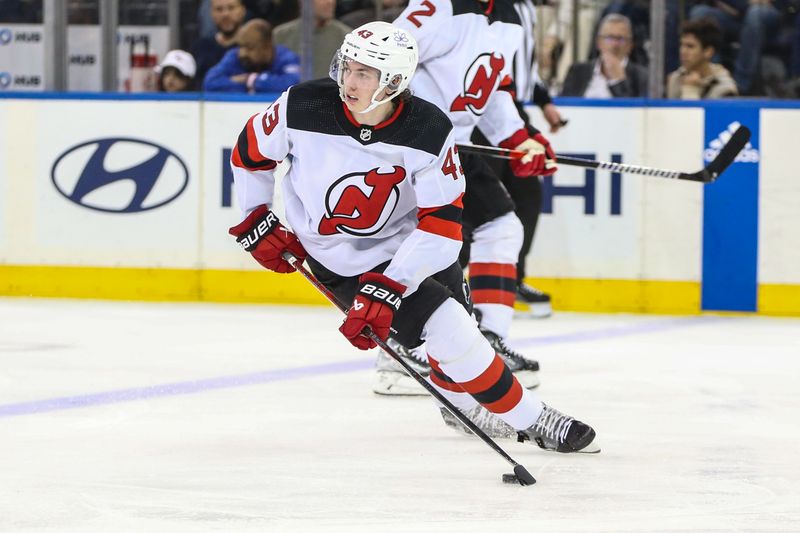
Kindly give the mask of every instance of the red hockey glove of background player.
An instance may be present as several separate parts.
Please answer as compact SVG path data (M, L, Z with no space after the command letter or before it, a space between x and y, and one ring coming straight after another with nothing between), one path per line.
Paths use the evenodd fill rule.
M296 270L280 255L285 251L291 252L301 263L305 260L307 253L295 235L283 226L276 215L265 205L261 205L251 212L246 219L239 224L229 229L229 233L237 238L237 242L257 260L263 267L281 273L289 273Z
M510 164L513 173L518 177L543 176L551 175L556 172L556 157L548 141L541 133L537 132L532 136L524 129L520 129L509 138L500 143L499 147L525 152L524 156L519 159L511 159Z
M394 315L400 306L403 292L407 290L405 286L379 273L369 272L359 276L360 283L352 305L348 312L344 322L339 329L346 338L357 348L365 350L375 347L377 343L361 333L367 325L381 340L387 340Z

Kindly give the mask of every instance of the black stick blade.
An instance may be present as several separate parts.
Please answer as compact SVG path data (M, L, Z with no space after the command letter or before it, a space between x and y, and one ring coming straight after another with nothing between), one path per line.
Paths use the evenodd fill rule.
M524 466L517 464L519 465L514 466L514 472L520 485L525 486L532 485L536 483L536 479L530 474Z
M737 156L750 140L751 136L750 130L745 126L739 126L728 141L722 148L717 155L702 171L692 174L681 176L681 179L688 179L708 183L715 181L734 161Z

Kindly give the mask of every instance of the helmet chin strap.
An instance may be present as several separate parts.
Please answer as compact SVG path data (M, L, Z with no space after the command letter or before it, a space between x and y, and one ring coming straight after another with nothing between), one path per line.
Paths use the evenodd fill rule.
M381 87L372 95L371 102L369 106L363 110L356 113L361 114L367 113L375 109L379 106L388 103L399 93L395 92L393 93L383 100L376 100L375 98L385 87Z

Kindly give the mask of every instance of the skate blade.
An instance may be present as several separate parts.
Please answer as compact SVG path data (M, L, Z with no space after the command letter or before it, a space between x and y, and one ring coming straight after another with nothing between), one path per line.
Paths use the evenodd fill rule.
M376 375L376 379L373 385L373 393L386 396L424 396L428 394L423 387L412 378L401 372L385 371L378 371Z
M529 370L520 370L512 373L514 376L524 388L528 389L532 389L536 388L540 385L540 381L538 377L538 372L533 371Z
M597 454L601 452L601 448L596 444L593 442L588 445L588 446L581 450L576 453L585 454Z
M514 318L535 319L541 319L550 317L552 314L552 307L550 303L538 303L530 304L519 302L514 302Z
M572 452L559 452L558 450L551 448L542 448L537 446L537 450L538 449L547 453L553 453L561 455L588 454L597 454L601 452L601 448L593 441L587 445L587 446L580 450ZM537 443L532 443L535 445Z

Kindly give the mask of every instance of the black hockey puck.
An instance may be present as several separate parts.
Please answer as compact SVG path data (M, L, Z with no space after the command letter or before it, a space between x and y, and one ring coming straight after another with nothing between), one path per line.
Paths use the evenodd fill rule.
M502 474L502 481L503 483L512 484L518 484L519 480L515 474L512 473Z

